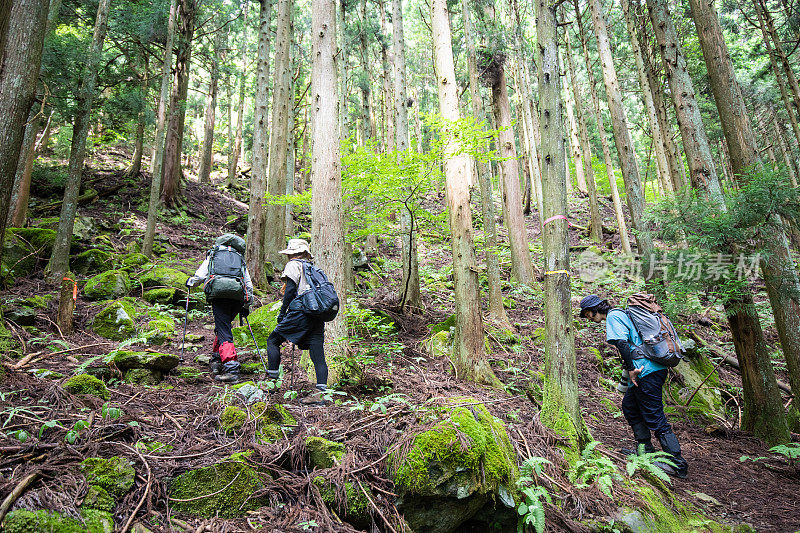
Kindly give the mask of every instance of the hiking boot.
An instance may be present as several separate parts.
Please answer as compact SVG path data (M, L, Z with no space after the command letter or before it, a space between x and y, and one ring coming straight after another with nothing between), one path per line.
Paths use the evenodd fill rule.
M649 428L647 427L645 423L639 422L631 426L636 441L636 445L635 449L625 448L620 449L620 452L627 456L632 455L640 455L639 450L643 444L642 453L652 453L656 451L651 441Z
M219 372L214 379L219 382L232 383L238 383L241 364L237 361L229 361L223 364L222 364Z
M327 404L327 402L323 396L327 389L318 387L312 394L301 399L300 402L301 404L309 406L323 406Z
M672 456L672 460L675 464L675 467L665 464L657 462L655 464L671 477L676 477L680 479L685 479L688 475L688 464L681 454L681 448L677 438L671 430L658 437L663 451L668 453Z
M209 369L211 374L215 376L221 372L222 362L220 358L218 353L214 353L211 357L209 363Z

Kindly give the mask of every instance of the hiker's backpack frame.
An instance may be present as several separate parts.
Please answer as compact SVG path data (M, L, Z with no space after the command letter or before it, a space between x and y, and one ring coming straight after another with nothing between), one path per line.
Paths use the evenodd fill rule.
M204 285L204 291L208 300L226 299L246 302L249 298L245 282L245 263L243 255L232 246L218 244L210 249L208 254L209 262L209 275Z
M631 305L622 310L630 319L634 327L644 343L635 349L641 356L666 367L673 368L677 366L683 358L684 349L677 333L669 318L659 311L651 311L636 305Z
M325 322L332 321L338 314L340 306L340 300L333 285L328 279L324 271L308 261L301 260L303 275L309 287L297 296L290 306L290 309L302 310L307 315L318 318Z

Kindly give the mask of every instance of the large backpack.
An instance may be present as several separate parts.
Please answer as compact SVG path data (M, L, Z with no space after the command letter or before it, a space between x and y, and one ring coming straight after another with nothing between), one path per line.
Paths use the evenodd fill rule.
M653 294L638 293L631 296L628 301L628 307L623 310L629 317L643 341L642 345L638 347L643 356L657 363L667 367L676 367L683 358L681 354L685 351L674 327L668 317L663 314L660 306L656 303Z
M245 241L240 237L233 234L224 234L217 239L214 246L208 253L209 258L208 277L204 286L204 291L208 300L223 299L246 301L248 297L245 285L245 263L243 255L245 250Z
M309 287L302 293L298 295L293 303L306 314L320 319L326 322L331 321L336 317L339 311L340 302L334 286L328 279L323 270L315 266L310 261L301 261L303 268L303 274Z

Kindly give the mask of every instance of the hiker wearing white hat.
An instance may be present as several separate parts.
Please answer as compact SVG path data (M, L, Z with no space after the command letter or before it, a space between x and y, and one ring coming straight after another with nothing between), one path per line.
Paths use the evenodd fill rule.
M283 301L277 320L277 326L267 339L268 365L268 376L273 379L278 379L281 358L280 347L284 342L289 341L304 350L309 350L309 354L315 368L317 392L301 402L309 404L323 404L321 396L327 385L328 371L324 351L324 321L317 317L310 316L296 306L290 309L290 304L300 295L310 289L303 270L303 262L310 262L313 258L307 241L303 239L290 239L287 248L278 252L288 256L288 261L281 276L283 283Z

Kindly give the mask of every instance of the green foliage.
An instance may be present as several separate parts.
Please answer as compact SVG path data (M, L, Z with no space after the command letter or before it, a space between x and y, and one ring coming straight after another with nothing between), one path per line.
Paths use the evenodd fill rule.
M552 505L552 500L547 489L536 484L536 478L542 474L542 467L546 464L552 464L548 460L541 457L528 457L520 467L520 476L517 482L516 486L522 496L523 500L517 507L518 519L518 533L522 533L526 527L532 527L538 533L543 533L545 526L545 518L544 501Z
M622 479L618 473L617 468L612 461L608 458L595 451L596 446L601 443L597 441L591 441L582 451L580 459L576 460L568 472L568 479L578 488L585 488L596 483L599 489L611 499L613 496L613 481Z
M787 444L774 446L768 450L775 454L783 456L787 460L789 465L795 469L800 468L800 444L796 443L791 443ZM745 455L740 457L740 462L749 461L755 462L767 459L769 458L762 456L758 457L752 457Z
M664 482L670 484L672 483L671 478L655 463L660 463L674 468L678 467L669 453L663 451L659 451L648 453L644 453L644 444L638 446L637 454L628 455L628 461L626 465L626 470L629 476L633 476L637 470L649 473Z

